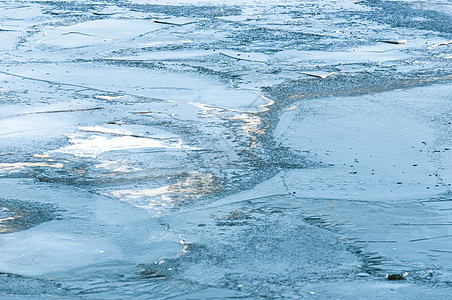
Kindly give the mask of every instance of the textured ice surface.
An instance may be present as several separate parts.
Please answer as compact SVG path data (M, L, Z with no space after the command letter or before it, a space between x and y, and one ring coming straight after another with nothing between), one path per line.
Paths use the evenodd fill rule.
M449 233L450 214L447 208L451 190L450 153L451 146L449 117L450 113L450 84L446 84L356 97L339 97L302 101L295 110L286 113L274 133L283 145L302 152L307 156L323 164L323 168L296 170L290 171L283 175L283 184L294 197L300 197L327 215L327 222L344 222L344 227L352 226L361 227L363 231L355 234L360 241L375 240L367 247L385 255L386 262L394 272L402 270L412 263L412 270L429 269L439 265L445 278L450 278L450 268L447 262L450 258L449 246L451 237ZM381 242L388 246L375 245ZM363 210L368 211L363 218Z
M55 297L102 299L306 298L339 299L425 298L446 299L450 295L451 257L450 213L452 156L451 131L451 4L447 1L254 1L98 1L1 1L0 11L0 297L33 299ZM406 280L389 282L384 275L406 273Z
M445 193L450 190L450 149L452 142L449 136L450 126L449 121L450 115L451 85L447 84L355 97L338 97L301 101L295 110L285 112L275 132L282 145L303 152L306 156L323 164L323 168L291 171L301 176L289 176L287 184L309 197L344 198L348 199L373 200L421 199ZM294 118L300 121L294 123Z

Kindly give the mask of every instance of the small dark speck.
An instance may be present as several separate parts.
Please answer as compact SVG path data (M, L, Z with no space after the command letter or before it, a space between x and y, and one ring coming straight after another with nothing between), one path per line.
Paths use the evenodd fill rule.
M403 274L388 274L387 276L386 274L386 279L391 281L398 280L406 280L405 275Z

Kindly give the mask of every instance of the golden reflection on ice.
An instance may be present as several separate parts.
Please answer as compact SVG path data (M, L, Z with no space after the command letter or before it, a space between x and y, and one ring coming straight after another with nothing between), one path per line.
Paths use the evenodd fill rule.
M275 104L275 101L263 95L256 91L253 91L258 97L253 101L243 110L238 110L222 107L217 107L195 102L186 102L200 109L202 117L216 117L228 120L243 121L242 129L246 136L248 136L252 141L249 148L255 148L257 145L257 135L264 135L269 125L263 126L261 114L270 110L271 106ZM266 104L258 104L258 100L265 100ZM253 107L257 107L260 109L256 111L252 110ZM233 116L229 115L233 112Z
M21 217L21 213L18 211L12 211L6 207L0 207L0 210L2 210L7 213L9 213L10 216L4 217L5 218L0 218L0 233L8 233L14 231L14 230L15 229L8 225L8 221L11 221L16 220L16 219ZM12 213L12 217L11 215Z
M247 114L238 114L233 117L230 119L243 121L242 129L246 135L252 139L254 142L256 139L256 135L258 134L260 135L265 134L266 127L264 128L260 128L261 123L262 125L262 120L259 116Z
M270 110L270 107L275 104L275 101L267 97L256 91L253 92L257 94L257 95L268 102L267 104L261 105L260 106L263 110L264 112Z
M162 207L170 207L187 200L195 200L214 193L221 189L217 184L213 174L209 173L204 173L193 171L187 174L188 176L182 180L173 184L157 188L147 189L130 189L111 192L111 195L131 204L137 207L149 210L161 210Z
M6 221L13 220L21 215L18 213L14 215L13 216L0 219L0 223ZM6 211L10 211L7 208L3 207L2 210Z

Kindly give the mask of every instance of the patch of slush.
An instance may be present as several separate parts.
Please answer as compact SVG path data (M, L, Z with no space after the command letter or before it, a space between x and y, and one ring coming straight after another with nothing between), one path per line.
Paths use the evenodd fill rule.
M452 16L447 9L443 11L441 7L445 4L441 1L430 4L427 7L424 3L416 1L413 3L398 1L393 1L374 0L370 1L366 1L366 5L377 9L379 13L373 16L374 20L396 27L400 27L417 28L423 30L435 31L444 34L450 33L452 28ZM394 11L398 11L399 15L394 14ZM404 18L400 18L399 14L404 15Z
M30 202L0 198L0 233L2 234L25 230L46 222L50 221L56 218L55 209L52 205Z
M164 259L155 264L145 265L143 275L149 274L166 277L170 280L191 282L207 287L225 288L239 291L250 297L279 297L289 290L294 292L303 285L321 280L343 280L350 277L359 270L360 261L353 254L347 251L347 246L335 234L306 224L299 212L276 208L260 204L248 206L249 202L244 201L233 206L194 210L163 217L172 230L179 232L183 238L182 242L186 247L184 254L174 259ZM195 216L196 223L192 217L187 219L188 214Z
M47 299L50 297L60 296L64 299L69 296L69 292L61 287L61 283L53 279L46 279L42 280L9 273L0 273L0 291L2 299Z

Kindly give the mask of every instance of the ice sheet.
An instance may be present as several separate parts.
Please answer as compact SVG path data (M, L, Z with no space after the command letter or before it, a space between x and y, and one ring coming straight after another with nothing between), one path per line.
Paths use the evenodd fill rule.
M452 169L451 118L450 4L445 0L421 1L221 1L24 1L2 1L0 12L0 298L140 299L159 298L331 298L338 299L425 298L446 299L450 292L450 210ZM407 280L387 281L390 274Z

